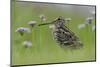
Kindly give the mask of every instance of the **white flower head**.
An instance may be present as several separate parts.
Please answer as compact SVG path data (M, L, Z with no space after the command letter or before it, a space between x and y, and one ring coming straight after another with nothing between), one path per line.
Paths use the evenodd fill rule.
M85 24L79 24L78 27L78 29L81 29L85 27Z
M27 40L23 42L23 46L27 47L31 47L32 46L32 42Z
M44 14L42 14L39 16L42 21L46 21L46 18Z
M24 33L25 32L30 33L31 32L29 28L21 27L20 27L16 29L16 32L19 32L22 36Z
M31 21L27 23L32 27L34 27L35 24L36 26L36 21Z
M96 28L94 24L92 27L92 31L94 31Z
M86 17L85 24L91 24L93 19L93 17L88 17L87 19Z

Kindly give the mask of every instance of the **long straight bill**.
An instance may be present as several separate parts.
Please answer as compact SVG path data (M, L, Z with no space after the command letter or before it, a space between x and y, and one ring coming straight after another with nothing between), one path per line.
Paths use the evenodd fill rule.
M46 25L53 24L51 23L44 23L42 24L37 25L39 26Z

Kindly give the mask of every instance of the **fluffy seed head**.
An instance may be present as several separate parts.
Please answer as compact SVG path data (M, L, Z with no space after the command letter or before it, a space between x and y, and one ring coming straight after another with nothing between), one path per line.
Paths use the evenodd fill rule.
M85 27L85 24L79 24L78 27L78 29L81 29Z
M46 21L46 19L45 15L42 14L39 16L42 21Z
M65 18L66 21L69 22L71 21L71 18Z
M31 47L32 46L32 42L27 40L23 42L23 46L27 47Z
M34 27L35 24L36 26L36 21L31 21L27 23L29 24L27 25L31 25L29 26Z
M56 30L55 25L49 25L49 28L53 30Z
M91 24L93 19L93 17L88 17L87 19L86 17L85 24Z

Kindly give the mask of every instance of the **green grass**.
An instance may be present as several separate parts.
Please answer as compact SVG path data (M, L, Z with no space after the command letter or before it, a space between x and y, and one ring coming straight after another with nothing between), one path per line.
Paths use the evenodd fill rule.
M91 25L86 26L84 29L80 30L77 27L78 24L82 23L85 18L86 17L79 14L78 13L78 12L71 11L67 9L66 8L62 10L56 6L46 6L44 7L43 5L39 6L36 6L34 3L33 6L30 2L30 4L25 4L17 2L12 2L12 35L12 64L15 65L32 64L52 63L67 62L82 61L86 61L95 60L95 30L94 33L91 29ZM70 17L72 18L72 20L68 25L66 24L80 39L83 43L83 48L75 50L71 50L70 48L61 48L56 42L53 38L51 31L53 30L49 29L48 25L46 26L42 26L40 27L36 26L32 29L32 33L28 34L23 35L25 36L20 36L20 34L14 31L19 27L29 27L27 23L30 21L35 20L37 23L38 24L42 23L39 18L39 15L42 14L46 15L47 19L46 23L47 22L52 21L57 17L59 16ZM25 48L22 43L23 43L24 40L32 40L32 47L28 48ZM93 22L94 23L95 19ZM90 8L92 8L91 6ZM87 9L87 6L86 7Z

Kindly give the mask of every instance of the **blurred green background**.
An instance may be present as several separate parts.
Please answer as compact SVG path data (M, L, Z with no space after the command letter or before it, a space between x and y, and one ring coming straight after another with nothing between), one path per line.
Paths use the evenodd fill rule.
M11 34L12 40L12 65L18 65L35 64L53 63L66 62L84 61L90 61L95 60L95 31L92 31L91 27L95 24L95 19L94 19L92 24L88 25L84 28L82 29L78 29L78 25L84 22L84 21L87 17L91 15L90 12L90 11L95 9L95 7L93 6L86 6L70 5L52 4L40 3L22 2L14 2L16 1L12 2L12 21L11 23L12 27L11 31L12 35ZM62 16L66 18L70 18L73 20L67 24L66 22L66 26L68 26L80 39L83 43L83 48L75 50L71 50L70 48L61 48L56 42L53 38L52 34L52 30L51 29L50 30L48 25L39 27L37 26L34 27L31 34L25 34L24 36L20 36L20 34L16 32L15 32L17 28L22 27L29 27L28 22L33 20L37 22L37 24L44 23L40 20L39 16L42 14L44 14L46 17L46 21L44 22L50 22L52 21L59 16ZM23 45L23 41L26 40L31 40L32 42L32 47L26 48Z

